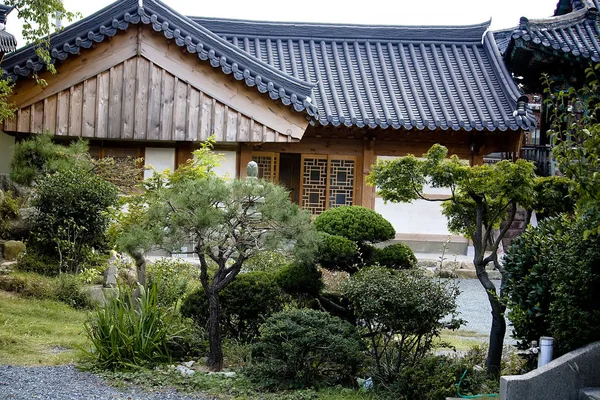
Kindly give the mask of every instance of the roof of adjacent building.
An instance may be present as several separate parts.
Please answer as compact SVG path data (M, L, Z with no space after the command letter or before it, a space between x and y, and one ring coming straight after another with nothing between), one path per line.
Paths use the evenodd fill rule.
M264 22L186 17L173 10L158 0L144 0L141 6L137 0L121 0L71 26L51 38L53 61L64 60L134 24L146 24L211 65L280 101L308 114L312 122L324 125L415 129L513 130L528 129L535 124L525 100L502 61L488 23L466 26L427 27L346 25ZM2 67L13 80L40 70L45 66L30 45L6 57Z
M13 35L6 31L5 27L7 15L13 10L13 7L5 6L7 5L0 4L0 53L5 53L13 51L16 49L17 45L16 39Z
M502 52L510 59L515 48L523 47L534 48L553 56L559 55L570 60L587 62L591 61L596 62L600 61L600 44L599 40L600 30L598 26L598 0L560 0L557 5L554 16L542 19L529 19L522 17L518 26L511 31L508 42L503 40L507 32L499 32L495 34Z

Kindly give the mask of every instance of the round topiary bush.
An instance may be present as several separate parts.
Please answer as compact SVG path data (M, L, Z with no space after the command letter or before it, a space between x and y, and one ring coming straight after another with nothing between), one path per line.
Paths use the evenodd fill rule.
M377 250L375 253L375 261L379 263L382 266L395 269L407 269L415 267L417 264L417 260L412 250L406 245L402 243L398 243Z
M359 249L357 244L353 241L342 236L324 233L322 234L323 240L319 249L318 256L318 261L322 267L335 270L349 271L354 269L354 265L358 262L357 257Z
M357 243L377 243L395 238L395 230L389 221L384 218L378 213L372 210L358 206L342 206L325 211L316 218L315 222L315 226L318 231L334 235L342 236Z
M258 329L265 317L283 309L282 292L272 274L257 271L238 275L227 287L220 292L221 310L221 331L225 336L247 342L253 341L258 335ZM209 303L202 287L184 299L181 306L182 315L193 319L201 326L207 326L209 317Z
M260 385L266 388L273 389L312 387L342 383L350 384L359 368L362 360L362 343L355 327L349 323L322 311L295 309L274 314L261 326L259 342L254 345L252 351L252 363L248 369L249 376Z

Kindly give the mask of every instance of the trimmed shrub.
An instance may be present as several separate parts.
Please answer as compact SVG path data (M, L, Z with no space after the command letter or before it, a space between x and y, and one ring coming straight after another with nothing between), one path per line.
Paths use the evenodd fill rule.
M595 234L585 238L584 233L595 225L587 220L573 220L563 217L546 219L538 228L529 227L526 232L515 240L504 258L504 264L508 276L505 291L509 299L509 318L513 324L514 335L520 342L520 347L528 347L532 340L538 340L542 335L555 337L555 354L558 356L594 341L600 340L600 242Z
M322 267L334 270L348 271L353 270L358 263L357 257L359 248L355 242L342 236L336 235L332 235L324 233L322 242L318 254L318 261Z
M156 284L158 292L158 301L159 305L167 307L177 304L187 291L191 280L198 275L198 268L186 261L178 258L162 258L148 265L146 270L148 286Z
M3 246L4 250L4 259L8 261L14 261L18 259L25 251L26 247L24 243L20 241L9 240L9 241L4 242Z
M289 265L281 269L276 276L276 281L279 286L284 292L293 296L306 296L317 297L323 288L322 274L314 264L299 263L297 262Z
M406 245L402 243L398 243L379 249L377 249L374 256L375 260L379 265L394 269L409 269L417 266L417 260L412 250Z
M334 235L342 236L357 243L367 242L372 243L377 243L395 238L395 231L391 223L384 218L378 213L370 209L359 206L343 206L331 209L324 212L317 217L315 221L315 226L318 231Z
M252 342L258 335L258 328L266 317L283 308L283 301L280 289L272 275L264 272L252 272L238 275L227 287L220 292L221 310L221 328L222 334L230 338L237 339L244 342ZM182 315L193 319L202 327L207 326L209 317L209 303L202 287L191 294L183 301L181 308Z
M86 353L92 364L99 369L112 370L128 370L138 367L151 367L171 360L171 355L169 351L169 344L182 333L182 328L173 309L160 307L158 303L158 291L156 285L149 287L147 291L142 288L139 300L133 297L131 291L126 288L121 287L117 296L110 297L105 305L92 313L85 325L87 335L92 345L92 349Z
M249 376L260 385L269 389L316 387L340 383L351 384L355 375L359 369L362 359L362 351L361 340L353 325L322 311L296 309L282 312L273 315L261 326L259 342L254 345L252 351L252 363L248 370Z
M92 308L92 301L88 293L84 292L82 289L82 285L81 281L77 275L69 274L62 274L55 280L54 291L54 298L67 304L75 308Z

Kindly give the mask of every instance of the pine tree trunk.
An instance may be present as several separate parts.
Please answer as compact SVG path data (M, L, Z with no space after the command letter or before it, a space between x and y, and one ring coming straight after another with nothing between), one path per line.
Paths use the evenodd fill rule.
M209 353L207 363L209 370L214 372L222 370L223 366L223 353L221 341L220 324L220 301L218 293L216 290L210 290L207 292L209 303L209 319L208 323L209 345Z

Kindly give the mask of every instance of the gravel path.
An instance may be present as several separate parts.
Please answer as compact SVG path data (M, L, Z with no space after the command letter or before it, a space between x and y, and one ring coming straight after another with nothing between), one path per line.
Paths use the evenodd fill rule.
M109 386L98 377L90 373L78 371L72 366L42 367L22 367L0 366L0 400L31 400L35 399L52 400L207 400L206 398L197 396L180 394L173 390L157 392L146 392L138 388L117 389Z

